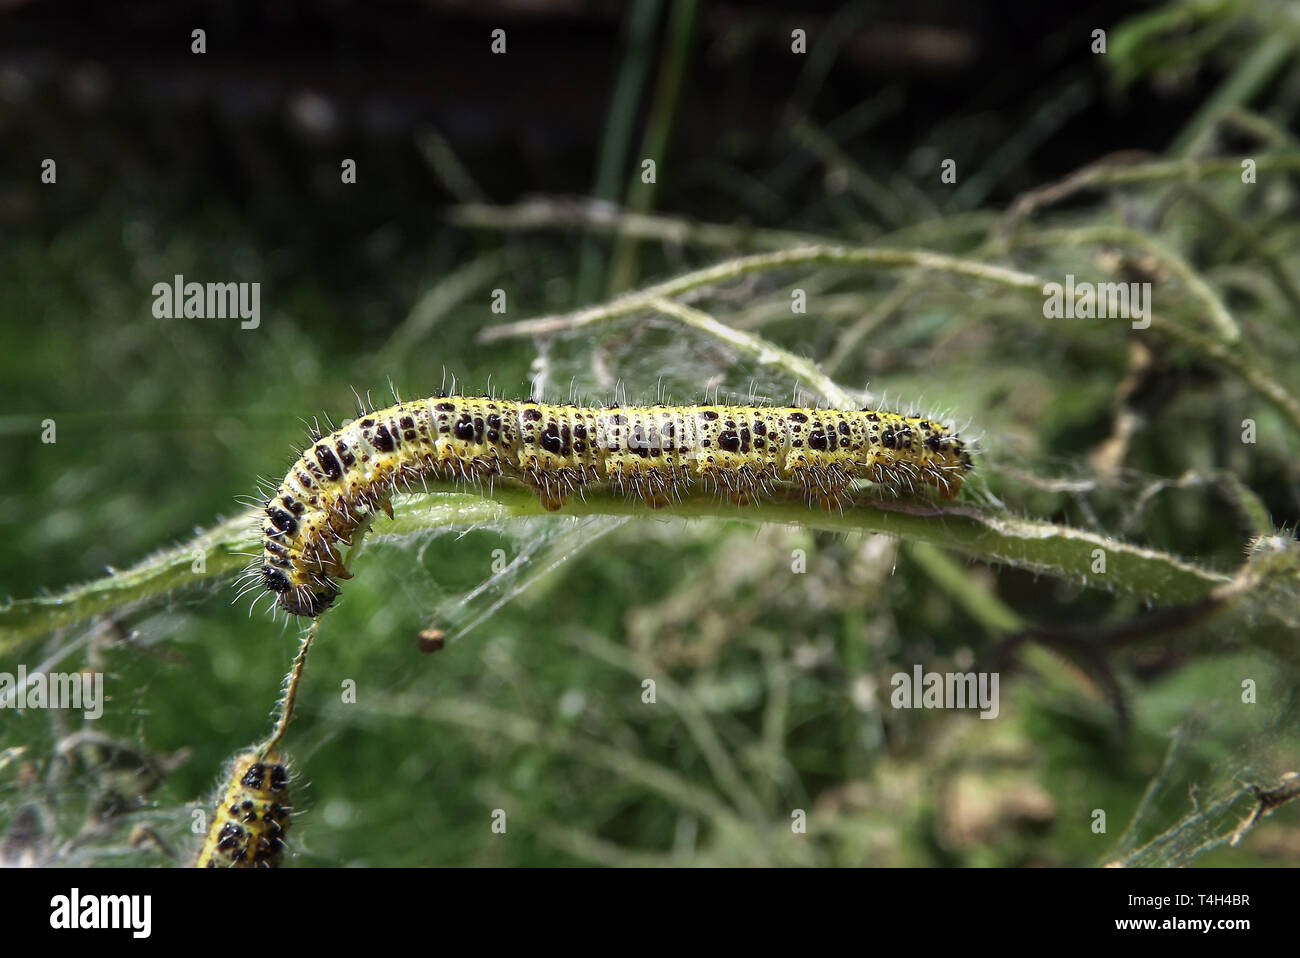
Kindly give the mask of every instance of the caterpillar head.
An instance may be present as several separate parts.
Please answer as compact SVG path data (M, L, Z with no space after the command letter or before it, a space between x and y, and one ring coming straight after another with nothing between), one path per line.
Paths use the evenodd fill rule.
M301 616L316 617L332 605L338 594L337 586L327 580L324 585L306 584L294 584L286 573L270 565L263 565L262 570L263 582L267 589L275 594L277 604L288 613Z

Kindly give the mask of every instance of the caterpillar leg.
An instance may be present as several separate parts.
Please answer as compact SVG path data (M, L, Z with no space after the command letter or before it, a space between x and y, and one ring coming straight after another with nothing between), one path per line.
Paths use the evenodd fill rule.
M851 504L851 497L848 493L846 486L831 490L813 489L812 499L825 511L829 513L842 513L846 505Z
M945 477L936 481L934 484L941 499L946 500L952 500L959 494L962 486L962 479L959 477L954 478L950 477Z
M567 497L560 493L540 487L534 487L534 491L538 498L541 505L548 511L558 511L562 508Z
M835 463L806 455L792 456L787 463L787 472L792 480L801 484L812 501L828 512L841 512L851 499L848 489L851 477L842 467Z
M653 509L664 508L672 502L678 476L671 462L666 462L661 455L648 464L634 454L624 455L612 455L607 458L605 467L608 480L624 491L639 498L646 506Z
M583 471L565 466L559 466L540 460L536 457L529 457L523 468L524 482L532 488L543 508L549 511L556 511L561 509L566 499L587 481Z
M750 505L759 499L764 477L760 471L749 464L745 457L720 450L695 460L695 474L704 483L712 486L738 506Z
M554 477L549 474L534 471L525 474L525 481L533 490L543 508L549 511L557 511L562 508L567 497L567 491L560 486Z
M671 468L664 466L657 466L638 470L630 484L634 492L648 507L653 509L664 508L672 502L677 478Z
M935 488L942 499L951 500L959 494L963 484L963 478L960 474L946 470L934 463L926 463L922 469L924 481Z
M751 505L760 498L761 477L749 466L741 466L735 470L719 474L715 478L729 500L740 507Z

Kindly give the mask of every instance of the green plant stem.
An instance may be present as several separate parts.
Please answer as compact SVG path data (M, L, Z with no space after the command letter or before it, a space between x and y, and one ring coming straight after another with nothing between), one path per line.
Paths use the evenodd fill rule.
M972 578L970 572L931 542L916 541L911 544L910 555L927 576L991 634L1004 635L1015 633L1025 628L1026 624L1022 617L1007 605L995 594L979 586Z
M925 281L923 275L914 275L901 281L856 322L841 333L825 363L826 373L832 376L837 374L844 364L853 354L861 342L907 303L910 298L920 291Z
M611 98L597 166L598 171L592 194L597 200L616 201L623 176L645 80L653 60L655 27L661 14L662 0L633 0L629 7L625 24L626 36L620 70ZM578 301L585 302L595 297L604 260L594 237L587 237L583 242L579 258L577 289Z
M612 488L596 487L568 500L561 515L649 516L779 523L842 533L857 532L887 534L936 544L987 562L1004 564L1079 583L1128 592L1155 603L1178 604L1199 600L1231 578L1162 553L1081 530L960 505L923 501L861 499L841 513L828 513L809 506L795 489L780 490L769 500L742 509L697 486L685 492L681 500L656 511ZM260 544L253 512L207 531L181 547L154 556L133 567L58 595L14 601L0 609L0 653L7 653L31 637L185 587L218 581L244 565ZM431 494L394 498L395 519L375 521L376 537L404 536L556 514L547 512L529 490L498 481L489 492L462 489L451 482L430 481ZM1098 548L1106 555L1106 574L1092 574ZM201 554L203 572L194 571Z
M689 327L696 329L728 345L762 365L781 370L809 386L835 408L855 408L866 399L849 394L818 369L813 362L774 345L755 335L725 325L703 312L671 300L655 299L646 304L652 309L673 317Z
M587 327L649 309L659 309L673 297L754 273L805 265L880 268L914 268L976 278L1024 293L1042 294L1045 281L1038 275L969 259L924 251L865 247L813 246L733 259L656 284L595 307L490 327L480 332L478 341L487 342L510 338L547 335ZM1300 401L1263 369L1258 359L1180 324L1149 313L1152 330L1194 350L1205 359L1234 373L1270 402L1300 431ZM770 351L780 351L769 344Z
M1268 82L1295 52L1294 39L1284 33L1266 33L1258 41L1254 50L1242 60L1201 107L1170 146L1170 153L1183 157L1192 155L1206 139L1225 113L1250 101Z
M777 250L825 242L825 238L812 234L752 227L698 222L687 218L625 210L616 205L580 197L567 198L539 197L506 206L476 203L458 205L449 209L448 220L455 225L507 232L577 228L673 245L746 251Z
M622 670L639 681L649 678L654 680L657 694L666 706L676 713L703 756L715 780L737 810L749 821L758 824L764 821L763 808L749 782L745 780L714 728L707 712L690 689L677 683L659 668L653 660L617 644L593 635L570 637L569 642L583 652Z
M660 62L660 70L651 112L642 144L642 159L651 159L655 162L656 176L650 183L643 182L640 163L635 170L628 196L628 206L635 211L644 211L653 208L659 175L668 174L667 154L688 67L689 56L700 8L700 0L674 0L667 32L667 48ZM633 239L621 236L614 251L610 280L610 294L618 293L637 282L638 260L638 243Z
M559 735L527 716L502 711L472 700L444 699L435 701L400 699L368 706L366 710L379 715L415 717L493 733L507 740L527 744L545 743L549 747L596 767L600 767L644 786L685 809L689 809L715 823L743 834L747 831L747 823L712 792L695 784L668 768L587 736Z
M806 149L819 159L828 170L840 170L846 175L849 189L872 209L884 225L891 228L901 228L913 219L905 205L894 191L884 186L873 177L832 138L805 117L799 116L791 123L791 134L796 143Z
M1110 244L1137 247L1153 256L1182 282L1187 289L1205 307L1206 317L1224 341L1235 344L1241 337L1240 328L1224 303L1183 257L1145 233L1128 227L1115 225L1098 225L1085 227L1029 232L1016 237L1012 245L1027 246L1074 247L1097 244Z
M1212 362L1233 372L1270 403L1300 432L1300 401L1282 384L1262 369L1257 358L1243 353L1199 332L1170 321L1157 322L1152 315L1152 328L1157 329L1166 336L1190 348Z
M438 323L450 312L497 277L503 268L502 257L496 254L486 254L458 267L423 292L379 352L379 358L375 365L381 369L392 370L413 350L425 342Z
M1001 228L1008 229L1017 221L1045 206L1054 204L1083 190L1119 186L1156 184L1183 180L1194 181L1214 176L1241 175L1243 158L1180 159L1143 162L1127 162L1134 154L1126 153L1101 160L1073 173L1059 181L1023 194L1012 203L1005 215ZM1300 152L1254 156L1257 172L1300 172Z
M1300 317L1300 285L1290 272L1280 256L1266 246L1257 231L1236 216L1207 191L1196 184L1189 183L1181 185L1181 191L1204 209L1240 243L1242 247L1259 260L1273 277L1275 283L1288 302L1295 316Z
M653 301L666 299L756 273L797 266L832 266L892 269L914 268L979 279L1026 292L1041 293L1044 281L1033 274L959 257L919 250L819 245L731 259L619 297L606 304L566 314L548 316L490 327L481 331L478 338L482 342L546 334L580 328L630 314L649 307Z
M60 594L12 601L0 607L0 654L7 653L24 641L97 615L127 608L134 603L164 595L172 591L213 581L229 576L247 565L249 554L258 547L254 514L250 513L223 522L201 533L187 543L155 554L126 570L111 570L108 576L71 588Z
M464 202L481 201L487 197L485 192L456 154L448 140L436 129L425 129L415 135L415 145L431 171L448 192L458 200Z

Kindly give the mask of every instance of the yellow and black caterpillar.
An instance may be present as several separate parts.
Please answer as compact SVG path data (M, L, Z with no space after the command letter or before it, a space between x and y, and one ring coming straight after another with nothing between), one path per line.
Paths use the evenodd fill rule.
M284 838L289 826L292 809L289 798L287 769L279 755L273 752L260 759L254 750L238 755L233 763L205 840L196 860L195 867L273 868L281 865L286 847Z
M347 578L337 547L349 544L364 518L379 508L391 514L391 493L430 478L514 478L532 487L547 510L560 509L566 497L590 482L612 483L656 507L666 505L684 487L700 481L722 490L737 504L749 504L778 482L798 483L825 509L841 509L853 478L906 489L931 485L945 498L956 496L972 463L964 444L952 431L929 419L871 410L696 405L595 408L448 395L399 404L365 415L309 445L265 506L261 579L284 611L317 617L338 595L337 578Z

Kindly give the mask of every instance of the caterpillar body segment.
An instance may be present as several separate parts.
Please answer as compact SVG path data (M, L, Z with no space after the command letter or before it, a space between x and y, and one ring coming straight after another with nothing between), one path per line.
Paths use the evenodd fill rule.
M945 498L955 497L973 464L961 439L934 420L880 411L717 405L586 407L450 395L403 403L363 416L315 442L304 451L266 505L260 577L282 609L295 615L317 616L336 599L339 579L348 577L340 559L340 548L349 545L363 518L380 509L391 513L389 497L396 488L412 488L431 478L479 481L495 477L513 478L530 486L546 509L559 510L567 497L588 483L613 483L654 507L664 506L693 483L708 483L742 506L754 502L776 483L795 483L826 510L843 508L850 482L858 478L909 491L926 484Z
M282 863L286 847L284 838L289 826L292 809L289 796L287 768L280 756L273 752L260 759L253 750L238 755L232 765L208 832L195 862L195 867L274 868Z

